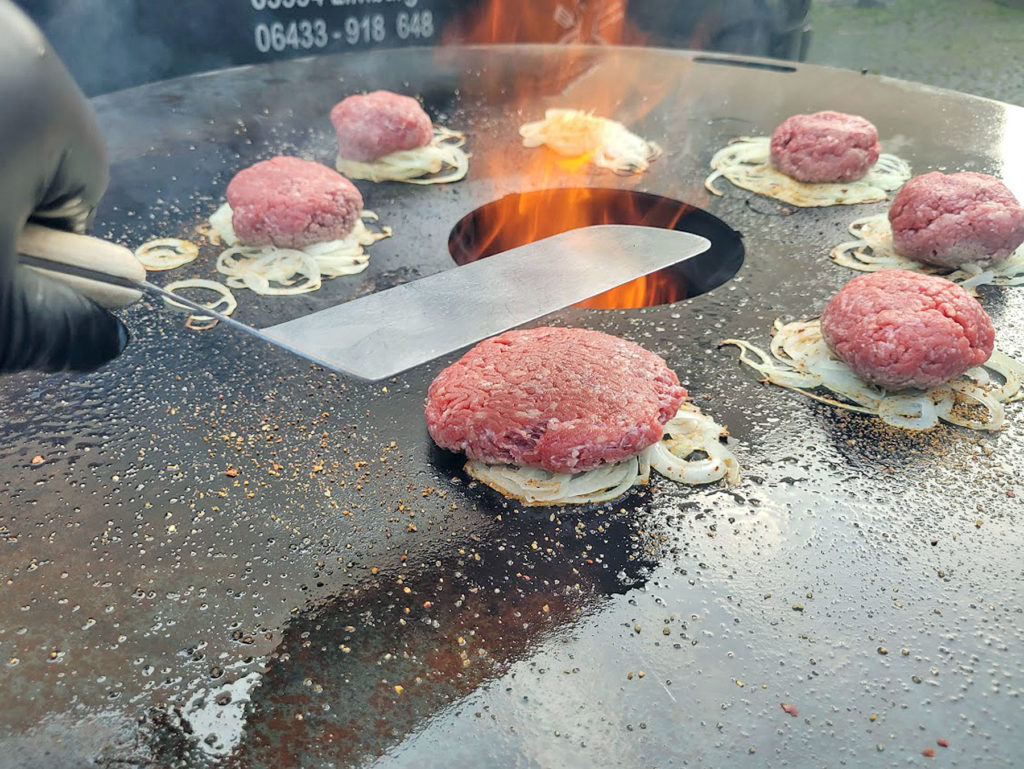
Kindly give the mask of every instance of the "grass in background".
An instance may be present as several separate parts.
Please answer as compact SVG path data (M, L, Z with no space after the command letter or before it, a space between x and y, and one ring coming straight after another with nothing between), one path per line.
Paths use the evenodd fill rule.
M807 62L871 72L958 90L1024 106L1024 8L1008 7L989 0L814 0L811 15L813 35Z

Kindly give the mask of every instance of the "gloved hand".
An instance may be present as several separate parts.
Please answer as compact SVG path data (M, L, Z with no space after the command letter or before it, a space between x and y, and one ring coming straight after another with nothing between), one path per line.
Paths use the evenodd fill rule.
M83 232L89 224L109 179L105 148L91 108L59 59L33 23L8 0L0 0L0 227L0 372L34 369L48 371L94 369L122 352L129 337L123 324L97 304L64 285L17 264L16 240L29 217L48 226Z

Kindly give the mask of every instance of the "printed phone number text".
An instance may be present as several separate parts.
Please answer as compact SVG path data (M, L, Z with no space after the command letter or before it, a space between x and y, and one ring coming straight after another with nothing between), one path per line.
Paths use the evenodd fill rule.
M347 7L367 5L396 4L400 3L410 9L415 8L420 0L249 0L253 10L301 9L313 6L320 7Z
M334 41L342 41L349 45L381 43L393 35L402 40L425 40L433 37L435 30L431 10L410 12L402 11L397 14L390 25L383 14L370 14L346 17L340 28L331 30L326 21L319 18L287 22L257 23L254 28L254 44L259 53L280 52L288 50L313 50L326 48ZM296 3L303 0L290 0ZM283 3L289 0L278 0Z

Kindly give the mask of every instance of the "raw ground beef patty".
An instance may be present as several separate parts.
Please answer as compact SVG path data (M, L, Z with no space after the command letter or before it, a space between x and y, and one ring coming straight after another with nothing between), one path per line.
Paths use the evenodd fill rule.
M232 226L241 243L254 246L271 245L287 248L302 248L314 243L341 239L351 232L363 208L363 199L353 184L335 171L320 164L293 157L280 156L258 163L236 174L227 187L227 199L232 211Z
M849 182L862 178L877 162L880 151L877 128L863 117L834 112L819 112L812 114L801 114L792 116L779 125L772 134L770 148L771 163L774 168L798 181L816 183Z
M1024 208L1002 181L989 175L973 172L946 174L934 172L911 178L894 198L888 214L893 233L893 245L897 253L920 262L953 269L969 262L985 266L1004 261L1024 240Z
M427 431L438 445L490 464L509 464L539 467L554 473L576 473L624 460L662 438L662 425L675 415L686 393L661 357L629 341L596 331L560 328L540 328L507 332L478 344L461 359L441 372L429 388L426 410Z
M337 134L340 157L361 162L371 162L391 153L425 146L431 142L433 135L431 119L415 99L386 91L376 91L368 94L347 97L332 108L330 118Z
M957 377L968 369L989 360L994 344L994 331L990 318L978 302L966 290L946 279L902 270L885 270L857 277L848 282L829 302L821 318L822 333L829 348L861 378L892 391L908 388L928 389Z

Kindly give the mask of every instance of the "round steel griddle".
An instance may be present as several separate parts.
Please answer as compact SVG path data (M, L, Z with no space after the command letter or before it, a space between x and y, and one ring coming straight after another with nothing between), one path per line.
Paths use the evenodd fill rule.
M739 190L711 200L701 188L711 154L734 135L766 133L788 114L826 108L864 114L878 125L885 149L905 157L917 172L940 168L1002 173L1021 195L1023 109L932 88L816 67L753 69L660 50L584 49L566 71L566 48L525 48L388 51L224 71L115 94L95 100L113 154L112 185L97 218L97 232L132 245L155 235L186 235L215 208L232 173L257 160L285 151L329 162L334 155L328 108L345 94L380 87L421 95L436 120L467 131L475 165L464 183L434 188L359 183L368 204L396 234L372 247L370 269L305 297L261 299L241 291L238 318L260 326L452 266L445 247L451 225L477 206L529 185L516 174L488 178L484 158L502 152L519 169L529 157L515 130L550 106L591 107L613 87L624 95L612 114L668 150L639 180L600 173L553 182L640 189L701 205L742 233L748 258L735 279L697 299L645 310L561 312L547 322L596 328L634 340L666 357L704 410L730 427L745 474L738 488L686 488L664 481L598 512L516 511L487 491L466 487L454 458L431 447L422 420L423 393L444 359L383 385L352 384L227 329L187 333L180 317L143 303L125 313L135 341L116 363L88 377L14 377L3 381L3 582L0 605L4 707L0 766L104 766L466 766L903 766L944 737L949 765L1014 766L1024 745L1018 723L1022 665L1020 494L1013 469L1023 461L1020 406L1010 407L1010 429L995 436L948 428L911 436L759 382L716 342L731 335L766 344L771 321L813 315L851 275L825 256L854 217L885 209L884 204L792 212ZM984 290L1001 349L1020 357L1024 289ZM162 279L214 275L210 256ZM513 77L531 89L520 113L511 94Z

